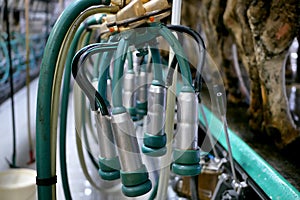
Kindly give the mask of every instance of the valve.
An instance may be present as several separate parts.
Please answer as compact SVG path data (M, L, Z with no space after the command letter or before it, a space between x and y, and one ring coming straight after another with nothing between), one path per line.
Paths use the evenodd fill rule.
M172 171L176 174L184 176L193 176L197 175L201 172L200 159L200 151L198 145L198 126L197 122L198 116L198 100L194 91L190 88L183 88L178 97L177 112L177 127L173 154L173 158Z
M166 152L166 135L164 131L165 116L166 98L166 90L163 86L154 84L152 83L149 89L148 104L147 122L146 129L146 133L144 133L144 138L143 140L144 144L142 148L142 152L150 156L163 156Z
M151 181L149 179L148 173L146 167L142 162L138 144L133 123L128 112L123 112L112 113L112 126L118 150L120 160L121 168L121 180L123 185L122 190L123 194L130 197L140 196L150 191L152 187Z
M110 119L108 115L102 116L97 110L95 113L95 117L96 125L98 136L100 152L99 161L99 174L103 180L114 180L120 178L120 166L119 159L117 155L114 143L114 139L112 131Z

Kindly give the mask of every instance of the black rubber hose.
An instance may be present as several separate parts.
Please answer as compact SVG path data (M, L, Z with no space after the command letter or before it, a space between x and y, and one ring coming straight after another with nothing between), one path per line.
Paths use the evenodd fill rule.
M168 28L171 30L178 31L176 32L181 32L185 33L189 35L199 44L200 58L200 62L201 62L197 67L196 77L195 80L194 85L196 92L200 92L202 87L202 78L201 74L205 61L205 55L206 49L204 41L198 32L188 27L181 25L167 25L167 29Z
M97 44L92 44L87 46L83 48L78 52L76 54L72 62L72 74L75 80L81 88L90 101L91 109L95 111L99 108L102 115L109 115L109 113L106 105L104 100L100 94L98 92L92 85L86 76L82 68L83 64L85 61L87 59L92 55L96 53L107 51L114 51L117 47L117 43L112 43L108 44L102 43L95 43Z
M10 34L10 30L8 10L8 2L9 1L5 0L5 4L4 11L6 19L6 26L7 38L8 54L9 68L10 86L11 107L12 111L12 119L13 137L13 147L12 162L10 163L9 164L11 168L16 168L16 137L15 120L15 116L14 97L14 85L13 80L14 82L13 75L12 57L11 53Z

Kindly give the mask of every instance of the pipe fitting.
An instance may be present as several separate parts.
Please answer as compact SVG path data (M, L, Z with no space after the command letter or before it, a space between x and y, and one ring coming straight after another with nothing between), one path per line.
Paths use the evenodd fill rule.
M160 156L166 154L166 135L164 131L165 118L166 100L166 90L163 86L157 85L152 84L149 89L148 103L148 107L147 120L148 124L146 126L146 132L144 135L144 144L142 148L143 153L152 156Z

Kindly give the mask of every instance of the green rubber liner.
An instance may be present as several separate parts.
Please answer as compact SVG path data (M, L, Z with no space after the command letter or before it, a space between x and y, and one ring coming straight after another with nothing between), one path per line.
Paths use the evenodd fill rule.
M271 199L296 200L300 200L300 194L298 190L293 186L272 167L261 157L253 150L240 138L230 129L228 131L230 139L233 156L234 159L244 170L269 197ZM227 149L226 138L222 127L223 125L222 123L207 107L203 106L207 119L210 124L209 127L212 134L225 149ZM200 113L199 117L202 124L205 124L203 118Z

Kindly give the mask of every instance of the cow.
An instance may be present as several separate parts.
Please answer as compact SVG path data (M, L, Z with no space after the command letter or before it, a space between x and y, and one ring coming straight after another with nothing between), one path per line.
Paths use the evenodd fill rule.
M283 148L294 142L299 136L300 130L295 124L292 118L289 107L286 93L284 71L284 62L291 44L299 31L300 20L300 2L295 0L201 0L184 0L182 22L187 25L193 28L198 28L200 23L201 30L204 34L206 39L207 50L210 55L216 64L221 67L224 75L224 80L227 91L228 101L237 103L241 98L241 94L236 90L237 86L237 77L233 70L232 45L235 44L238 50L239 59L246 70L249 78L250 90L250 101L248 110L249 118L249 125L254 132L261 133L267 133L274 141L279 148ZM185 12L194 12L185 17ZM191 15L196 17L190 18Z

